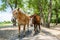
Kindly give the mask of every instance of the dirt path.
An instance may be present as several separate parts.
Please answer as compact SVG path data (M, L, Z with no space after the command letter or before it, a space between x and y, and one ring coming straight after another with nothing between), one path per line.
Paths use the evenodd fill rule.
M17 35L18 35L18 28L16 27L9 27L7 28L0 28L0 40L56 40L60 40L59 38L60 38L59 34L60 36L60 31L55 30L42 27L40 28L42 28L40 33L37 34L33 36L31 35L33 30L33 27L30 27L30 31L28 32L26 29L26 35L27 36L23 37L23 32L21 30L21 35L20 33L21 37L19 39Z

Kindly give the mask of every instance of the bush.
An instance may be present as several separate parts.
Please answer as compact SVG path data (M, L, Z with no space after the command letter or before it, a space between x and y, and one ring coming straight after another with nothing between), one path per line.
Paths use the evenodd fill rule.
M56 19L51 19L51 23L56 23Z
M12 23L9 21L4 21L4 23Z
M60 23L60 18L58 18L58 23Z
M56 23L56 19L51 19L51 23ZM60 23L60 18L58 18L58 23Z
M9 21L3 21L5 22L0 22L0 24L8 24L12 22Z

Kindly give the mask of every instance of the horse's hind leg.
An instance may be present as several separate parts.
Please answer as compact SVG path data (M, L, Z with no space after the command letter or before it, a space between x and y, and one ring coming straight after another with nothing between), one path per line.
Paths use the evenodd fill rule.
M18 37L20 37L20 25L18 25L18 33L19 31Z
M41 29L41 28L39 23L39 33Z

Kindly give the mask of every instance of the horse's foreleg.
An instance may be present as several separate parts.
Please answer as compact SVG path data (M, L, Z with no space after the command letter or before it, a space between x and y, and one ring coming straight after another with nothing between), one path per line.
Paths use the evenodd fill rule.
M27 27L29 33L29 24L27 24Z
M24 29L24 34L23 34L25 37L25 29L26 25L24 25L23 31Z
M29 22L31 21L28 21L28 26L27 24L28 31L29 33Z
M34 23L34 32L36 32L36 25Z
M18 25L18 33L19 31L18 37L20 37L20 25Z

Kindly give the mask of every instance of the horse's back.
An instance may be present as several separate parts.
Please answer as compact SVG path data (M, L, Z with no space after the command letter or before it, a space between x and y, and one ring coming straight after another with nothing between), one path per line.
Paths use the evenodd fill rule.
M35 24L40 24L40 20L41 20L39 15L37 15L35 14L32 20L32 23Z
M19 15L18 22L21 24L28 24L29 20L29 16L26 16L28 15L21 13L23 14Z

